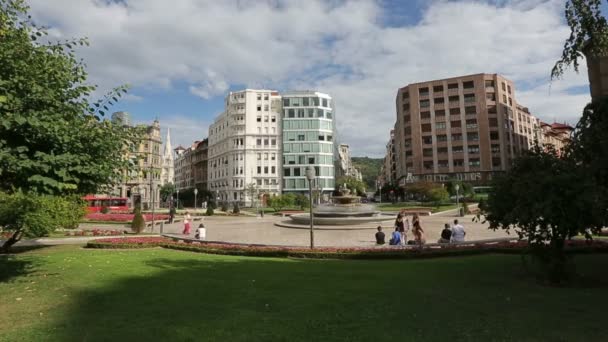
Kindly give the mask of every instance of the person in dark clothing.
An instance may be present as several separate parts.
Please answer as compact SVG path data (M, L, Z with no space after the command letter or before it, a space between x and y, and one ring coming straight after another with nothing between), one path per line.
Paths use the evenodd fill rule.
M175 217L176 211L175 207L173 206L172 205L169 211L169 223L173 223Z
M377 230L378 230L376 234L375 233L376 243L378 245L384 245L385 243L385 235L382 231L382 227L378 225Z
M445 224L444 228L441 233L441 237L438 241L438 243L450 243L451 238L452 234L452 231L449 224Z

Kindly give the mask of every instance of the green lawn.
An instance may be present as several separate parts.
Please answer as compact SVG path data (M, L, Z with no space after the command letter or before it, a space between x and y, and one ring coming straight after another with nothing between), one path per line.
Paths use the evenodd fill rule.
M133 250L86 250L72 245L39 249L12 256L0 256L0 341L398 341L601 341L607 337L608 326L600 324L608 301L606 294L608 255L581 255L576 257L578 270L592 279L586 286L574 289L543 286L522 275L519 256L498 255L401 261L327 261L253 258L209 255L161 249Z

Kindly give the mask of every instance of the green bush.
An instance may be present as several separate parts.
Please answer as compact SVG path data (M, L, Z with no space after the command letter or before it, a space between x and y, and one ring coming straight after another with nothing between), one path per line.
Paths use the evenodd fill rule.
M145 221L140 209L136 208L134 213L134 217L132 222L131 223L131 228L133 232L137 233L141 233L145 228Z
M309 198L302 194L298 194L295 198L295 204L301 208L301 209L305 209L309 207Z
M225 212L228 212L229 208L228 207L228 203L226 202L222 202L221 205L221 210Z
M240 208L238 202L235 202L233 206L233 213L235 214L239 214L240 212Z
M100 211L103 214L107 214L111 211L110 210L107 206L103 206Z
M28 238L47 236L59 228L66 228L70 229L77 228L80 221L86 212L86 207L84 201L78 197L72 196L65 197L18 192L12 194L0 193L0 224L5 232L13 233L1 248L6 251L9 250L11 246L23 237L30 237Z
M214 206L208 205L207 209L206 210L206 215L209 216L213 216L214 214Z

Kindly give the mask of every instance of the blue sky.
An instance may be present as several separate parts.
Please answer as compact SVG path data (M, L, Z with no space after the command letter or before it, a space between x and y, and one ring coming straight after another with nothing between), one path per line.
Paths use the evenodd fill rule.
M91 81L100 86L100 93L120 84L132 84L129 96L111 109L129 111L136 122L150 122L158 117L163 128L171 127L173 144L185 145L206 137L208 126L223 109L224 96L230 91L249 87L281 90L296 89L314 89L331 94L335 100L339 117L338 127L342 141L351 145L353 155L382 157L389 132L395 120L394 98L398 88L414 82L474 73L500 73L516 82L516 100L542 119L575 123L589 98L584 60L581 66L582 73L567 72L563 80L550 82L549 74L569 33L563 17L564 0L494 0L490 1L402 0L308 0L258 0L194 1L133 0L109 1L83 0L30 0L36 22L49 26L51 36L58 39L87 36L92 47L78 51L87 63Z

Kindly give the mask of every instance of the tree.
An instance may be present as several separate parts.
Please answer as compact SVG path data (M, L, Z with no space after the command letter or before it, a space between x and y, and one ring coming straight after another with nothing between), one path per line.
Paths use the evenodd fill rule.
M608 226L608 122L608 98L603 98L591 103L584 108L582 116L576 126L570 143L566 149L566 156L572 159L575 167L580 168L584 178L594 184L595 194L594 205L589 207L586 216L593 218L591 226L597 229Z
M166 202L172 197L175 192L175 185L172 183L167 183L162 186L159 191L160 193L161 200L162 202Z
M521 238L527 239L534 256L543 264L551 282L559 282L567 278L566 259L564 248L566 239L586 231L593 223L593 215L589 215L589 209L594 207L594 201L598 192L591 180L584 177L580 170L571 159L559 157L555 150L550 147L545 151L537 146L534 150L525 152L514 160L514 164L510 170L493 180L493 189L486 202L481 203L478 218L483 217L489 224L490 230L502 229L508 232L514 231Z
M376 181L381 169L383 162L384 158L355 157L352 157L352 162L353 166L357 168L361 172L364 184L366 189L372 189L376 187Z
M109 107L117 102L119 97L126 91L126 87L116 88L99 101L91 103L89 99L96 87L86 83L87 75L84 62L75 58L75 47L88 45L86 39L69 40L58 42L48 42L46 30L34 24L28 15L28 8L23 0L0 0L0 190L11 192L17 189L45 194L76 194L97 193L104 186L121 181L123 170L133 167L127 153L133 148L139 132L102 119Z
M77 196L71 196L69 197L29 194L18 191L11 194L0 192L0 227L13 234L3 245L1 249L5 252L9 251L10 247L17 242L23 237L30 237L28 238L47 236L57 229L62 227L69 228L77 228L80 220L86 213L86 203Z
M427 196L428 200L434 203L436 207L439 207L441 203L447 201L449 198L449 194L445 188L443 187L434 187L429 190Z
M134 212L134 216L132 221L131 224L131 228L134 232L139 234L140 233L145 229L145 220L143 216L139 207L136 207Z
M309 198L307 197L303 194L297 194L295 198L294 203L295 205L300 207L300 209L304 209L309 208Z
M567 22L571 29L571 33L568 39L566 40L561 58L554 66L551 73L552 78L556 78L562 76L566 68L573 64L574 69L578 72L578 61L583 55L592 56L606 56L608 52L608 23L605 17L601 13L600 9L601 5L601 0L569 0L566 2L565 15Z
M277 196L273 196L269 198L268 198L267 202L270 207L276 212L278 212L283 209L286 205L285 200L283 195L279 195Z

